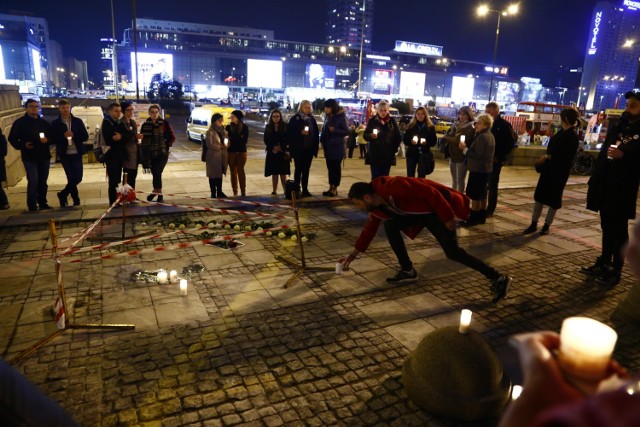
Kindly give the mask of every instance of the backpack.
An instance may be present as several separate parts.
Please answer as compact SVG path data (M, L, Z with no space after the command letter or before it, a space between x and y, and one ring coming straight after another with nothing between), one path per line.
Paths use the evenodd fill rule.
M93 148L93 152L96 159L99 163L104 163L106 159L106 155L108 151L109 151L111 147L107 146L103 135L102 129L97 129L94 137Z

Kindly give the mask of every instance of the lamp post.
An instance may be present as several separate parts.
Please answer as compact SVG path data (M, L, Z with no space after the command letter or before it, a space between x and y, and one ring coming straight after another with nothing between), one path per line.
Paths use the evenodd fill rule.
M520 6L516 3L510 5L504 10L497 10L491 9L486 5L482 5L478 7L477 12L479 16L484 16L491 12L497 13L498 19L497 21L496 32L494 47L492 61L492 65L490 85L489 94L489 100L490 102L493 90L493 84L495 72L495 66L499 37L501 17L503 16L514 15L518 13L519 7Z

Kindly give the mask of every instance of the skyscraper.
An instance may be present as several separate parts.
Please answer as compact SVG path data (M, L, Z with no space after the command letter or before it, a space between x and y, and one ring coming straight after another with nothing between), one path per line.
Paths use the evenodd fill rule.
M370 49L372 36L374 3L373 0L328 0L327 18L326 27L326 40L328 44L333 45L344 46L356 49L360 48L362 38L364 35L364 43L363 47L366 52Z
M637 80L640 51L640 41L638 37L640 30L640 0L619 0L614 3L608 2L599 2L594 9L590 24L581 84L587 94L585 102L587 110L595 109L600 110L617 107L622 108L625 101L623 94L640 84Z

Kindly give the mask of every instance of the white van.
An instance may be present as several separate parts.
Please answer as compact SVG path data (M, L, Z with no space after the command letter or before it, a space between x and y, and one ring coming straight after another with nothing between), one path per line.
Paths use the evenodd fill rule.
M189 118L187 121L187 139L199 142L204 142L208 128L209 128L212 115L216 113L219 113L223 115L223 124L225 125L229 124L229 117L234 109L233 107L222 107L215 104L204 104L193 109Z
M72 115L83 120L89 136L88 144L92 144L94 140L96 129L100 129L104 116L102 108L98 106L76 106L71 109Z

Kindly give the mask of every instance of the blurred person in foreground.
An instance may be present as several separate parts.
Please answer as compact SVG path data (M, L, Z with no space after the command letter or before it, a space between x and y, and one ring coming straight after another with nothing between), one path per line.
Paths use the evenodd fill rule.
M640 179L640 92L629 91L624 95L627 100L625 111L617 125L610 127L597 159L595 170L588 183L587 202L587 209L599 212L602 232L602 252L593 265L581 268L584 273L595 278L597 284L610 287L619 284L624 260L622 249L628 241L628 219L635 219L638 190Z
M443 249L447 257L479 272L491 281L492 302L497 302L506 297L512 278L499 272L481 260L469 254L458 245L456 231L456 219L465 219L469 214L469 199L461 193L436 182L427 179L403 177L380 177L368 183L364 182L354 183L350 189L348 197L360 209L368 212L368 220L351 253L340 261L346 270L359 253L366 251L382 223L388 240L400 264L400 270L392 277L386 279L387 283L394 284L412 283L418 280L418 274L408 254L402 234L414 240L423 228L427 228Z

